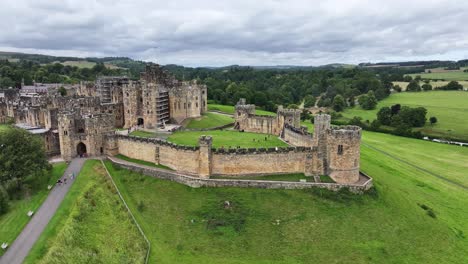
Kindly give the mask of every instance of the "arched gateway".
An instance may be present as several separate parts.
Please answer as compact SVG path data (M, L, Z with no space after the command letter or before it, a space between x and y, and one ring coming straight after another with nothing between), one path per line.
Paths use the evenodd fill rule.
M83 142L79 142L81 143L78 143L77 148L77 155L81 157L85 155L86 155L87 151L86 146Z

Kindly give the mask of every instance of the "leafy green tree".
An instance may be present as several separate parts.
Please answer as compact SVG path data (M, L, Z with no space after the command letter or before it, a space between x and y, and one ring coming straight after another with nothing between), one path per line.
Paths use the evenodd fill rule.
M429 91L433 89L432 85L431 85L427 83L426 83L421 86L422 90L427 91Z
M414 80L410 82L407 86L407 91L410 91L417 92L421 91L421 88L418 81Z
M49 177L47 172L50 168L43 148L43 144L40 138L22 129L12 128L0 133L0 185L2 185L11 197L14 195L18 195L22 191L26 184L31 184L33 182L41 181L45 177ZM33 188L38 186L33 185Z
M314 96L310 95L306 95L304 98L304 107L308 108L311 107L315 106L315 104L316 100Z
M359 97L359 103L363 109L368 110L375 109L375 108L377 104L377 100L373 92L374 91L370 91L365 95L361 95L363 96Z
M0 185L0 216L8 211L9 203L8 204L9 200L8 195L6 191L2 185Z
M423 107L412 108L405 106L403 106L400 111L398 115L399 116L401 117L402 123L410 127L420 127L424 126L427 120L426 115L428 110Z
M286 107L289 109L298 109L299 108L297 104L290 104Z
M441 89L446 90L463 90L463 86L462 85L455 81L453 81L449 82L446 86L441 87Z
M391 107L383 107L378 111L377 115L377 119L381 124L386 125L390 125L392 121L392 110L389 108Z
M432 126L436 123L438 122L437 118L433 116L432 117L431 116L429 120L431 125Z
M332 105L334 110L337 112L340 112L344 110L346 106L346 104L345 99L339 94L334 97Z

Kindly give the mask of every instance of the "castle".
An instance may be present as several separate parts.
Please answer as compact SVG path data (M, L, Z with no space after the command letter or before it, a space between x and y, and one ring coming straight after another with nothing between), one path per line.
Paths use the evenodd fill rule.
M186 119L200 117L207 109L207 87L194 81L185 82L179 81L156 65L150 64L137 81L124 77L101 77L94 83L81 83L73 96L60 96L53 94L22 93L17 90L9 89L0 91L0 122L13 121L19 126L43 137L46 154L53 155L61 155L63 159L68 160L78 156L89 155L93 156L122 154L128 157L163 165L185 175L205 180L217 175L243 177L259 175L302 173L308 176L328 175L338 184L355 184L363 181L359 169L361 128L354 126L331 127L329 115L316 115L314 122L315 126L313 135L300 125L301 111L296 109L285 109L279 105L276 116L255 115L255 106L242 99L236 104L234 129L243 132L263 133L276 136L288 143L289 147L263 148L223 148L217 149L212 147L212 138L208 136L199 137L199 145L195 147L178 145L159 138L143 138L120 134L115 131L119 128L128 129L137 127L141 129L154 131L165 127L169 124L180 124Z
M207 90L205 85L198 84L194 81L188 82L178 81L175 77L164 71L156 64L149 64L137 81L124 77L101 77L94 83L81 83L73 96L60 96L56 94L42 93L28 93L15 89L0 90L0 122L14 122L18 126L41 136L44 142L44 147L48 155L60 155L66 160L83 155L100 155L105 154L106 143L105 136L114 132L116 128L129 128L137 126L143 129L151 130L165 127L166 123L173 123L178 124L189 118L200 117L207 109Z

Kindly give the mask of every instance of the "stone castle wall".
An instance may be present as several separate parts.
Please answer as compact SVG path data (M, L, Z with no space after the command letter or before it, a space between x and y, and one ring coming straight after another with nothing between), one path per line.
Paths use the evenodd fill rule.
M312 147L314 146L313 135L307 132L307 130L303 129L298 129L294 127L290 126L285 126L283 134L283 139L290 144L297 146Z
M113 163L126 169L134 171L149 176L172 181L195 188L204 187L229 187L252 188L275 189L296 189L319 188L328 189L334 191L338 191L343 188L347 188L354 193L362 193L369 189L373 186L372 179L366 175L362 175L368 180L360 184L349 184L327 183L303 182L270 181L258 180L251 180L247 179L243 180L235 179L206 179L183 174L171 171L128 163L124 161L119 161L109 156L109 160Z

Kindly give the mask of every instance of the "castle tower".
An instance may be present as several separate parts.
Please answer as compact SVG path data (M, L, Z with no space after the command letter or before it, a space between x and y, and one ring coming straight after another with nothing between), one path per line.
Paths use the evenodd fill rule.
M338 183L345 183L343 184L355 183L359 181L359 168L360 152L361 132L361 128L357 126L342 126L340 127L333 127L329 129L327 133L328 149L328 162L329 160L328 172L331 178Z
M245 98L241 98L237 103L235 106L235 110L234 114L235 124L234 128L237 129L242 129L241 127L243 122L250 116L248 115L255 115L255 105L251 104L246 104L246 100Z
M314 117L314 126L313 143L316 147L317 151L316 152L316 157L314 161L313 169L316 175L324 175L328 174L328 151L327 132L330 128L331 119L330 115L321 114Z
M211 174L211 162L212 140L211 136L201 136L199 139L199 175L202 178L209 178Z
M60 151L62 158L67 161L71 160L75 156L74 153L73 142L72 138L74 134L75 126L74 121L73 114L61 114L58 118L58 129L59 133Z

